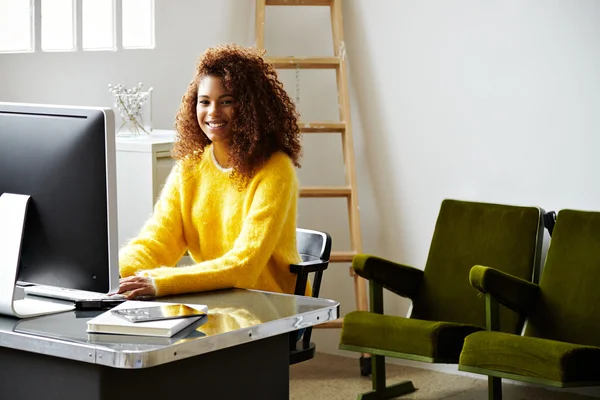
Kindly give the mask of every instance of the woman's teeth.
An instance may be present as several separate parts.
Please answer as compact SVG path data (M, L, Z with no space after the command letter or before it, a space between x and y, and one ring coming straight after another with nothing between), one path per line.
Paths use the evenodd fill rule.
M225 122L208 122L207 125L212 128L218 128L223 126L227 123Z

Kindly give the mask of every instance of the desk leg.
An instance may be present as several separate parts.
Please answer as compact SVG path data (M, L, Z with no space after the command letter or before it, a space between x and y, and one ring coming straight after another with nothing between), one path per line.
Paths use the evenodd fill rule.
M154 367L141 369L118 369L33 353L4 348L0 348L0 363L3 367L0 376L0 392L3 398L12 399L82 400L112 400L124 398L155 399L186 398L190 396L215 399L289 399L289 357L288 334L256 341Z

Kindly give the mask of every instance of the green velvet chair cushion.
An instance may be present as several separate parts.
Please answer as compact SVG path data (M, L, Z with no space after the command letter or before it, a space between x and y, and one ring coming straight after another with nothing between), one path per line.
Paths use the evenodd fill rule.
M558 382L579 382L600 381L600 369L598 365L600 361L600 347L580 345L557 341L489 331L483 331L474 333L466 337L462 352L460 356L460 365L514 374Z
M377 314L364 311L355 311L345 315L341 336L341 346L346 345L414 355L457 363L464 339L468 335L482 329L476 326L447 322L429 321Z

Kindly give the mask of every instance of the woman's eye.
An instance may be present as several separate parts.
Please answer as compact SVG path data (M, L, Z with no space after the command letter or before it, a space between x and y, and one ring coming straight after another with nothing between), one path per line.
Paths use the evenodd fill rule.
M210 103L206 100L200 100L198 103L202 105L207 105Z

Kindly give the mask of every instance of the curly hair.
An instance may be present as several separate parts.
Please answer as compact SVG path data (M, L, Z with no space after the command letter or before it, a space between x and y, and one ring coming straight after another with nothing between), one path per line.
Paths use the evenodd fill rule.
M232 93L237 102L232 123L233 133L229 148L230 163L233 168L232 176L249 179L269 158L274 152L283 151L288 155L296 167L300 167L299 160L302 154L300 131L298 125L298 115L295 106L279 80L275 68L263 59L264 52L255 48L230 44L209 48L199 57L196 69L196 74L183 97L176 119L177 135L172 154L175 159L200 159L206 146L212 143L202 130L197 119L196 108L199 83L203 77L212 76L220 78L224 88Z

